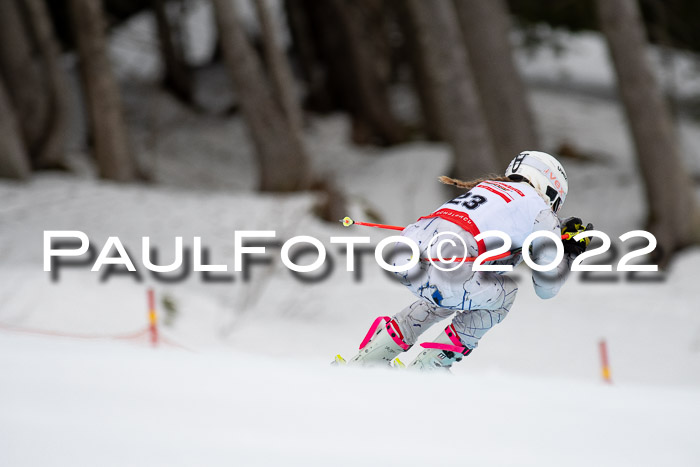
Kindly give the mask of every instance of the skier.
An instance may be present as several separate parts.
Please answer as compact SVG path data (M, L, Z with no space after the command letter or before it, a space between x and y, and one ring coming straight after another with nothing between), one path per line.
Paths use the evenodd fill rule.
M458 252L460 241L455 241L451 251L441 251L443 258L467 256L474 257L501 245L502 241L495 237L488 237L478 242L473 238L481 232L496 230L506 233L512 241L511 255L505 258L484 263L516 266L523 260L520 248L527 236L536 231L550 231L559 239L563 234L571 234L563 242L564 258L553 270L546 272L533 270L533 284L538 296L543 299L554 298L565 281L573 259L585 251L591 238L573 241L574 234L593 229L591 223L584 227L581 219L572 217L560 222L557 214L565 200L568 189L568 179L560 163L551 155L536 151L525 151L515 157L508 166L504 177L497 176L466 182L441 176L439 181L467 190L464 194L444 204L436 211L404 229L402 234L419 245L421 261L409 271L395 274L419 299L394 316L377 318L360 346L360 351L347 363L351 365L391 365L394 358L414 345L422 333L435 323L455 313L453 320L435 341L421 344L423 350L408 367L423 370L448 369L474 350L485 333L505 318L513 304L518 289L515 281L502 272L473 271L470 263L464 263L456 270L448 270L447 265L424 260L436 257L437 234L463 240L468 251ZM537 237L531 243L531 259L539 265L552 263L556 256L556 246L551 238ZM406 264L411 260L409 253L394 261L395 265ZM338 356L335 361L342 362L342 357Z

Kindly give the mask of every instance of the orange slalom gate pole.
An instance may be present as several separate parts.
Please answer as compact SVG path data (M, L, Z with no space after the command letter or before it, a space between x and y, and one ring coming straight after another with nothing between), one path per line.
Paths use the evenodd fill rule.
M155 306L155 298L153 289L149 288L147 293L148 297L148 309L149 325L149 329L151 344L155 347L158 343L158 339L157 318Z
M611 373L610 369L608 356L607 345L605 339L601 339L599 342L599 349L601 361L602 373L602 377L604 381L609 384L612 384Z

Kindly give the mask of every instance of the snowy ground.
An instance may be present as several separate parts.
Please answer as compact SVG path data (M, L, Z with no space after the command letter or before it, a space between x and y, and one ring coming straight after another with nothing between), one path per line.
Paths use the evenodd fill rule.
M134 111L142 91L132 86L125 95L135 141L154 171L157 184L124 186L64 175L40 175L26 185L0 182L0 466L43 465L295 465L444 465L449 461L477 465L699 465L700 449L696 443L700 390L700 315L696 312L698 248L682 253L663 282L637 282L613 273L614 282L587 282L575 274L556 299L544 302L534 296L526 269L516 271L521 288L511 315L486 336L477 351L454 369L455 376L437 378L401 373L334 371L326 365L336 352L350 357L375 316L394 313L413 301L410 294L385 276L368 256L364 261L364 279L358 283L343 269L344 257L327 242L331 235L370 235L374 245L387 233L324 224L312 215L315 197L305 194L284 197L251 193L255 169L240 121L194 118L165 96L157 94L147 114ZM212 262L233 265L233 231L272 229L282 241L299 234L316 236L326 244L336 264L328 280L305 286L291 276L272 249L270 265L254 265L249 283L236 272L231 283L211 284L194 274L180 283L164 284L144 273L144 282L117 275L104 284L87 266L62 270L58 283L42 270L42 231L65 229L85 231L99 250L109 236L119 236L139 265L141 236L150 236L165 263L173 259L174 237L180 235L188 247L196 234L211 251ZM598 97L539 89L530 94L547 151L567 142L593 157L593 161L563 160L572 186L563 215L579 215L613 237L641 226L645 214L629 141L619 106ZM332 174L350 199L349 214L360 219L375 211L387 223L406 224L436 208L446 195L434 179L445 172L450 160L444 145L411 144L386 151L355 148L346 142L347 126L341 117L313 120L307 134L318 171ZM114 340L146 328L146 288L154 287L164 319L163 297L175 301L177 312L161 330L168 342L153 350L144 336ZM696 174L700 168L700 127L683 118L679 123L687 166ZM608 340L614 385L600 382L598 340ZM87 336L91 339L61 338L54 334ZM440 331L438 324L425 338Z
M631 385L606 386L557 378L531 378L495 371L476 371L456 376L334 369L323 363L227 352L196 354L179 351L146 351L130 346L99 343L86 344L0 334L0 464L7 466L26 465L177 466L270 465L329 466L385 465L576 466L621 466L697 465L700 453L697 443L697 420L700 415L699 391Z

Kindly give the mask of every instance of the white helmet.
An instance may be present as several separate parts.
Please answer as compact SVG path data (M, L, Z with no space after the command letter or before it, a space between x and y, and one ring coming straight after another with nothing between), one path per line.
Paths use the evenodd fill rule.
M550 206L554 212L558 212L561 206L564 202L568 191L568 179L566 174L560 163L552 156L546 153L537 151L524 151L513 159L506 170L505 175L515 180L520 180L525 179L548 199Z

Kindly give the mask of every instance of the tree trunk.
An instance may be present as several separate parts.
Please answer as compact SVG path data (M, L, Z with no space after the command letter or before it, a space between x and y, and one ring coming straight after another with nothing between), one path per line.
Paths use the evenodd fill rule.
M435 94L435 90L430 80L430 70L427 58L418 40L418 33L415 24L404 0L395 0L392 5L395 7L399 26L403 36L414 89L418 98L422 116L423 129L428 140L437 141L446 141L448 136L440 132L444 129L440 126L439 107L438 100Z
M280 48L277 33L277 27L274 23L266 0L254 0L257 15L261 28L264 51L269 71L277 100L281 105L289 122L291 129L295 134L300 135L303 127L301 108L295 95L295 88L292 73L286 57L282 52Z
M600 26L606 38L617 77L618 87L625 110L646 191L647 204L649 211L648 228L657 238L656 258L661 266L665 266L675 251L692 243L700 241L700 214L689 177L685 172L668 108L645 55L646 40L638 6L636 0L596 0Z
M137 177L137 170L129 146L127 131L123 116L119 90L108 58L104 18L100 1L90 0L70 0L70 9L72 24L78 51L82 81L94 145L94 152L101 177L118 181L129 181Z
M534 121L527 100L527 94L514 63L513 52L509 37L510 19L505 0L454 0L471 67L482 104L497 159L506 166L514 156L525 150L539 148Z
M24 179L29 177L31 170L29 159L27 154L20 134L19 127L14 111L8 97L4 82L0 76L0 177L16 179Z
M68 106L67 97L68 91L67 76L60 64L60 51L58 41L55 35L50 15L44 0L25 0L25 5L29 13L30 20L37 47L43 61L46 83L46 92L48 104L47 117L40 142L34 158L34 166L39 169L64 168L65 149L68 113Z
M309 10L303 0L285 0L285 10L292 40L292 49L298 61L300 71L307 88L305 100L305 106L310 109L324 113L334 110L336 104L327 83L328 79L327 73L319 56L319 52L316 43L317 38L312 23Z
M353 126L353 140L359 144L391 145L404 141L406 136L402 123L394 115L389 98L389 82L391 67L391 55L384 22L383 0L356 0L351 2L343 0L288 0L286 4L295 44L311 93L308 102L322 106L313 110L328 111L338 109L345 110L351 115Z
M382 26L383 12L380 3L375 0L357 0L350 2L343 0L327 0L337 21L333 26L338 28L343 37L347 52L344 57L336 57L343 60L342 66L338 71L350 78L350 87L354 92L346 103L354 121L354 140L359 143L374 143L382 145L396 144L405 141L405 136L403 126L394 115L390 105L389 94L390 55L386 38Z
M225 60L229 69L242 112L251 134L257 153L260 170L260 189L264 191L291 191L307 189L311 183L310 164L302 146L300 136L294 132L282 108L275 100L259 59L244 33L233 4L230 0L213 0Z
M171 20L166 9L166 0L150 0L153 9L157 25L159 45L165 70L164 85L178 99L187 104L193 104L194 88L194 83L192 70L188 66L185 60L181 34L179 24Z
M496 163L484 118L468 65L467 56L451 0L410 0L408 4L409 12L416 29L417 39L427 63L428 78L437 100L438 117L441 132L450 144L454 153L454 176L464 179L476 178L503 168Z
M41 64L36 58L34 43L22 5L18 0L5 0L0 2L0 70L4 78L10 100L16 110L16 117L25 147L32 158L38 153L47 123L48 117L48 99Z

